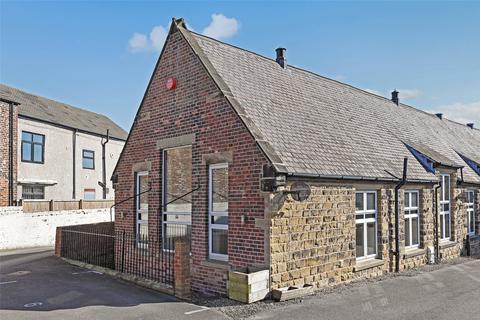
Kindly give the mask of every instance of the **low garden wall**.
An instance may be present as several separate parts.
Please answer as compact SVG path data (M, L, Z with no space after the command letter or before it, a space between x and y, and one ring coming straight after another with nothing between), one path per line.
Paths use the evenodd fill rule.
M59 226L85 224L110 221L110 208L96 209L69 210L26 213L24 212L22 207L0 207L0 250L4 250L33 247L46 246L54 246L55 240L56 228ZM113 212L112 219L115 216Z

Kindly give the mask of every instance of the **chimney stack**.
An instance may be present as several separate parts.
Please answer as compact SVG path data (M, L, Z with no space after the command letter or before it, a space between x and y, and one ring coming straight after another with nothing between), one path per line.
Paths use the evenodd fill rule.
M474 123L467 123L467 126L472 129L474 128Z
M436 115L441 121L443 117L443 113L436 113L435 115Z
M391 101L395 103L397 105L399 105L399 92L397 90L393 90L391 94L392 98L391 96Z
M286 52L286 48L277 48L276 51L276 62L284 69L286 69L287 65Z

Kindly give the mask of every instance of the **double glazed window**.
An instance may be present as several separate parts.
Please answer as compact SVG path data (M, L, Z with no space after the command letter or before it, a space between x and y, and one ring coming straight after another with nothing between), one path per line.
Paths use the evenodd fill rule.
M148 238L148 192L149 188L148 179L148 172L137 172L136 175L135 206L136 210L136 225L137 243L146 243Z
M21 156L22 162L44 163L44 148L45 136L40 134L31 133L31 132L22 131L21 152Z
M192 196L192 150L191 146L185 146L176 148L166 149L163 152L163 231L163 243L164 249L174 249L169 247L172 243L171 238L186 236L191 224Z
M209 258L226 261L228 260L228 179L228 164L215 164L209 166Z
M473 190L468 190L467 193L466 205L467 211L468 234L473 235L475 234L475 204L474 195L475 195Z
M40 185L23 185L22 188L22 199L44 199L45 197L45 187Z
M419 191L405 191L404 195L404 199L405 239L405 248L411 248L418 247L420 243L419 239L420 237L419 207Z
M84 169L93 169L95 168L94 157L94 151L88 150L83 150L82 155L82 165Z
M450 175L441 175L440 206L440 212L439 216L440 228L440 233L441 239L446 240L450 239L451 231L450 207Z
M96 193L95 189L84 189L84 200L95 200L96 198Z
M374 258L377 253L377 241L376 237L377 223L377 202L376 198L377 196L375 191L368 191L364 192L357 192L356 195L356 258L359 259Z

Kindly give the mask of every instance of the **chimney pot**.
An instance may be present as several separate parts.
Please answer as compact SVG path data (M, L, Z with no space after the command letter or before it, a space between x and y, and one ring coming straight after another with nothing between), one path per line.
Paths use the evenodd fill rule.
M441 121L443 117L443 113L436 113L435 115L436 115Z
M472 129L474 128L474 123L467 123L467 126Z
M391 94L392 98L391 96L391 101L395 103L397 105L399 105L399 92L397 90L393 90Z
M285 69L287 66L286 52L286 48L277 48L276 51L276 61L281 67Z

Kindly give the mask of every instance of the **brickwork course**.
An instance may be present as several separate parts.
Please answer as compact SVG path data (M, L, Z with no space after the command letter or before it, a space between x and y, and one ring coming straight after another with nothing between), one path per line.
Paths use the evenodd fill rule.
M190 276L182 272L192 290L210 294L227 294L228 271L245 267L270 269L270 289L307 284L322 287L362 278L378 276L396 270L395 186L401 182L404 158L408 159L406 183L400 190L398 200L400 271L428 263L430 249L439 248L438 258L449 259L466 253L467 238L466 190L474 190L476 202L476 233L479 233L479 197L480 174L474 166L480 164L480 131L361 90L289 65L283 68L276 61L189 31L182 20L174 18L168 37L138 111L113 177L117 202L134 196L136 172L148 171L151 190L148 194L148 234L162 238L163 149L191 146L191 179L174 169L180 185L171 188L181 190L191 183L191 253ZM228 162L228 261L219 261L209 257L208 165ZM356 255L356 195L357 191L371 191L376 193L375 254L371 259L359 260ZM405 248L404 190L418 190L419 244L417 248ZM450 177L450 215L451 237L440 242L435 234L441 188L437 188L444 174ZM115 230L135 231L135 200L120 203L116 208ZM291 192L293 183L308 184L310 195L299 202ZM176 88L166 88L167 79L177 80ZM276 185L269 188L264 179L274 177Z

